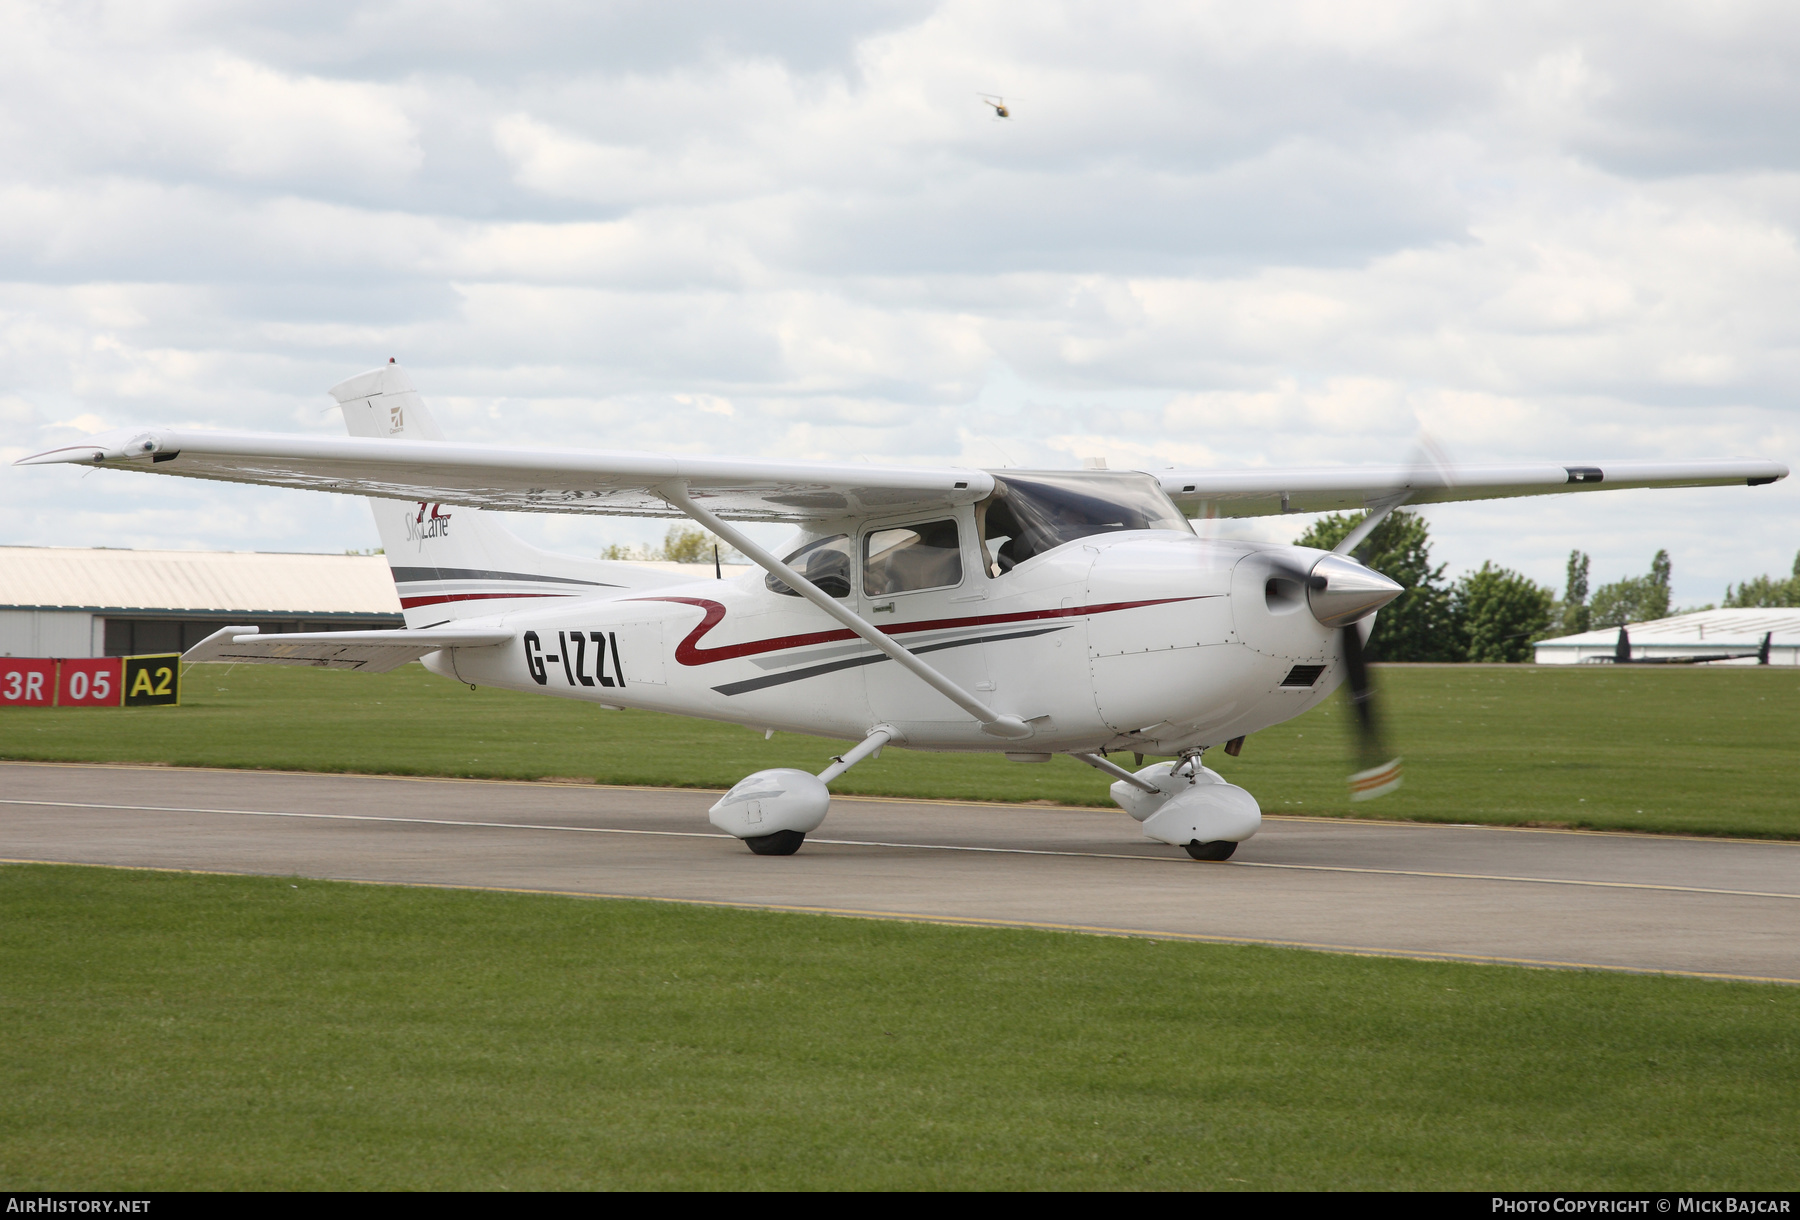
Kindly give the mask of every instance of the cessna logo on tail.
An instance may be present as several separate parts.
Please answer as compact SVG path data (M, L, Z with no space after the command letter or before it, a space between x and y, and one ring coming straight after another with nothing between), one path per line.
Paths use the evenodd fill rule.
M407 540L421 542L427 539L447 537L451 520L451 514L441 512L441 504L417 502L417 513L406 521Z

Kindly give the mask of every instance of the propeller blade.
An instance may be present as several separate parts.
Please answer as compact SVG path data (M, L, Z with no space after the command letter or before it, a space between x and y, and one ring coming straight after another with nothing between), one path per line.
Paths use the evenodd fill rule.
M1401 785L1401 759L1387 753L1375 704L1373 685L1363 649L1360 628L1354 622L1340 630L1341 645L1346 667L1346 688L1353 712L1353 729L1356 734L1358 770L1349 777L1352 801L1368 800L1395 790Z
M1352 556L1356 550L1391 513L1411 499L1420 483L1442 486L1453 486L1451 465L1441 446L1426 432L1420 431L1409 463L1410 471L1402 486L1394 488L1387 494L1367 499L1364 519L1332 549L1334 554Z

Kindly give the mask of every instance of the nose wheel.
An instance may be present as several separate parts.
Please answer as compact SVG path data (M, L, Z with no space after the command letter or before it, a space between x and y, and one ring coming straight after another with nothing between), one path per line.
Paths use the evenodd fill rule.
M746 838L743 840L754 854L769 856L785 856L794 854L804 842L805 832L791 830L783 830L766 835Z
M1229 859L1238 847L1238 842L1225 840L1202 843L1198 840L1193 840L1184 845L1186 851L1194 860L1209 861L1223 861Z

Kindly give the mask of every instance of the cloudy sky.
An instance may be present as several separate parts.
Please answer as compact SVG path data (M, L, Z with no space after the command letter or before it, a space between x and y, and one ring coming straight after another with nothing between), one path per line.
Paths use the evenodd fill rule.
M1119 4L789 0L571 4L565 1L0 3L0 457L10 459L103 427L159 422L336 433L325 387L395 355L456 438L688 452L1026 466L1327 464L1406 460L1424 433L1456 460L1800 455L1800 8L1780 3L1272 2ZM1658 546L1672 551L1678 603L1716 601L1727 581L1788 568L1800 543L1800 478L1772 488L1637 492L1432 509L1437 555L1455 572L1490 558L1558 586L1570 547L1591 551L1598 581L1644 570ZM0 543L334 551L377 544L360 500L50 468L0 469ZM580 552L661 533L654 524L531 516L519 525L534 540ZM1304 520L1239 526L1252 537L1292 538ZM1005 95L1016 117L995 120L981 93Z

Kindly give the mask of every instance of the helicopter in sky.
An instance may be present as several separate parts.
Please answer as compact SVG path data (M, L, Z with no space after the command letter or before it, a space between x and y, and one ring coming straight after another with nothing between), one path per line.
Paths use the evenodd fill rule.
M1009 119L1013 116L1005 98L997 95L977 94L982 98L983 102L993 108L997 119Z

